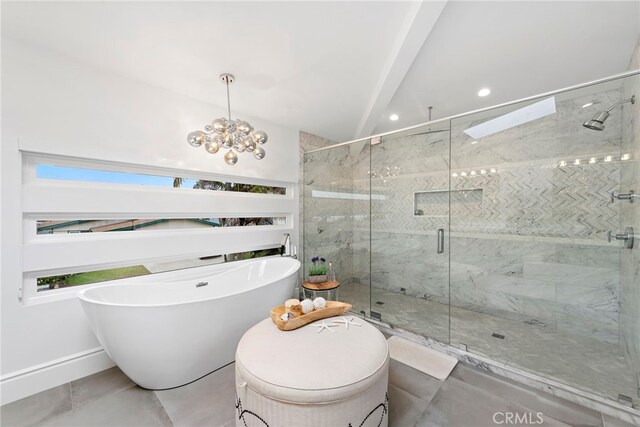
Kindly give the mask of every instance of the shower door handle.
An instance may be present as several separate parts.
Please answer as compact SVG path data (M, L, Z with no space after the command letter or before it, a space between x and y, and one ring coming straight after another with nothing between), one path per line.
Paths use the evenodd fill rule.
M437 253L439 254L444 253L444 230L445 229L441 228L437 230Z

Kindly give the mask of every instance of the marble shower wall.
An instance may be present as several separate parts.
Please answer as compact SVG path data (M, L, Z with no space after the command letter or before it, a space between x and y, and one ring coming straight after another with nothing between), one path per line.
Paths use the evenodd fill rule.
M620 242L606 242L606 231L619 229L622 205L610 202L609 192L621 190L622 171L632 163L621 159L622 154L638 155L623 145L623 114L612 114L602 132L587 130L581 123L624 97L623 81L615 81L555 96L556 113L476 140L463 133L467 128L526 106L530 102L456 119L439 129L426 129L384 137L381 144L358 143L305 156L305 166L315 171L306 178L305 213L306 222L305 241L306 250L325 251L340 260L338 272L343 281L371 283L371 300L390 291L516 320L555 331L588 337L613 345L621 344L620 299ZM638 355L637 312L629 309L627 348L631 358ZM353 195L342 199L322 199L310 196L312 190L341 192ZM436 235L439 227L449 231L444 254L436 254ZM385 316L384 304L374 308ZM451 340L456 340L456 330L451 330Z
M603 132L591 131L580 125L593 115L622 98L622 82L618 81L556 96L556 113L475 141L463 132L466 128L526 106L526 104L504 108L481 117L468 116L452 122L452 172L459 176L452 178L451 189L469 191L474 188L483 191L481 204L451 204L451 302L455 305L493 314L517 318L532 324L617 345L620 339L619 242L606 242L606 232L618 228L621 205L610 202L609 192L620 189L622 144L621 115L611 115ZM582 108L588 102L594 102L593 106ZM477 173L482 169L496 173ZM611 162L603 161L611 155Z
M333 148L304 155L304 257L305 270L308 269L310 256L323 256L333 263L337 280L341 281L344 287L353 282L364 282L368 280L369 258L369 232L363 233L357 228L362 223L368 223L369 207L369 190L355 189L354 178L366 173L368 169L369 144L362 143ZM368 312L369 307L358 307Z
M637 387L640 388L640 243L637 239L632 250L622 249L620 263L620 289L621 315L620 321L621 339L624 353L634 371ZM620 191L626 193L630 190L640 193L640 76L626 78L623 87L623 95L625 99L636 96L636 105L626 104L622 109L622 139L623 151L631 154L631 161L622 168ZM640 204L638 200L633 203L619 201L621 213L619 227L620 232L629 226L633 227L637 236L640 231ZM640 37L629 66L629 70L640 69Z
M335 144L335 142L300 130L299 135L299 176L298 180L299 216L299 233L298 237L299 247L297 248L299 260L303 263L303 266L299 272L299 281L303 279L305 272L305 268L304 259L305 261L304 228L305 220L304 213L304 176L305 172L304 163L304 156L306 152Z
M371 265L372 301L376 301L376 289L399 292L425 299L510 318L561 331L586 336L617 345L619 341L619 244L606 242L606 233L619 227L620 205L609 202L609 193L620 188L621 116L612 115L604 132L589 131L580 125L598 110L622 98L621 82L556 96L556 114L483 138L476 143L463 132L466 128L525 106L520 105L454 120L451 126L451 176L449 169L449 132L435 132L419 135L400 135L384 138L382 143L371 148L371 180L353 180L362 193L371 186ZM450 212L450 253L436 254L437 228L448 228ZM594 108L581 108L585 103L596 101ZM362 224L362 232L368 232L368 224ZM612 161L604 162L605 156L612 156ZM376 309L384 314L384 305Z

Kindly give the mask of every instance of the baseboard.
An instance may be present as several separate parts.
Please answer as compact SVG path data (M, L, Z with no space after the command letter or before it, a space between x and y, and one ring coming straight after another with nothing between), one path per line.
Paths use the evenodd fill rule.
M115 365L103 349L99 347L45 363L7 374L0 378L0 404L3 405L43 391L75 380L109 368Z

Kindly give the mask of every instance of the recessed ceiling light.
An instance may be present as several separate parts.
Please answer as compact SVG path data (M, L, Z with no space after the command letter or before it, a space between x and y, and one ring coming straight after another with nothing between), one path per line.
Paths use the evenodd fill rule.
M397 121L399 118L400 117L396 114L391 114L389 117L390 120L393 121Z
M478 96L483 97L488 96L491 92L492 91L488 88L483 88L478 91Z
M478 143L478 141L476 140L472 141L470 144L472 145Z

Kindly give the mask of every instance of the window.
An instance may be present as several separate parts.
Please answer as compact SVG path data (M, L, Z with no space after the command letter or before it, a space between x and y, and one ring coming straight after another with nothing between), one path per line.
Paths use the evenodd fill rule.
M294 214L297 209L297 200L293 195L294 184L250 179L246 182L210 174L108 162L81 160L59 156L23 154L23 221L24 227L22 300L28 304L73 296L77 287L121 279L278 254L283 233L294 235Z
M286 188L259 184L248 184L220 181L155 175L105 170L42 164L37 164L35 170L37 179L51 179L56 180L114 184L137 185L170 188L182 188L217 191L229 191L249 193L272 194L286 194Z
M137 231L172 230L197 229L209 229L219 227L281 225L286 224L286 217L263 217L241 218L229 217L231 218L157 218L135 219L95 219L53 220L49 219L36 221L36 234L59 234Z
M58 275L46 276L37 278L37 292L103 282L107 281L140 276L177 270L189 268L257 258L276 255L280 254L280 248L273 248L259 251L248 251L239 253L207 256L193 259L189 259L174 261L169 261L153 262L130 266Z

